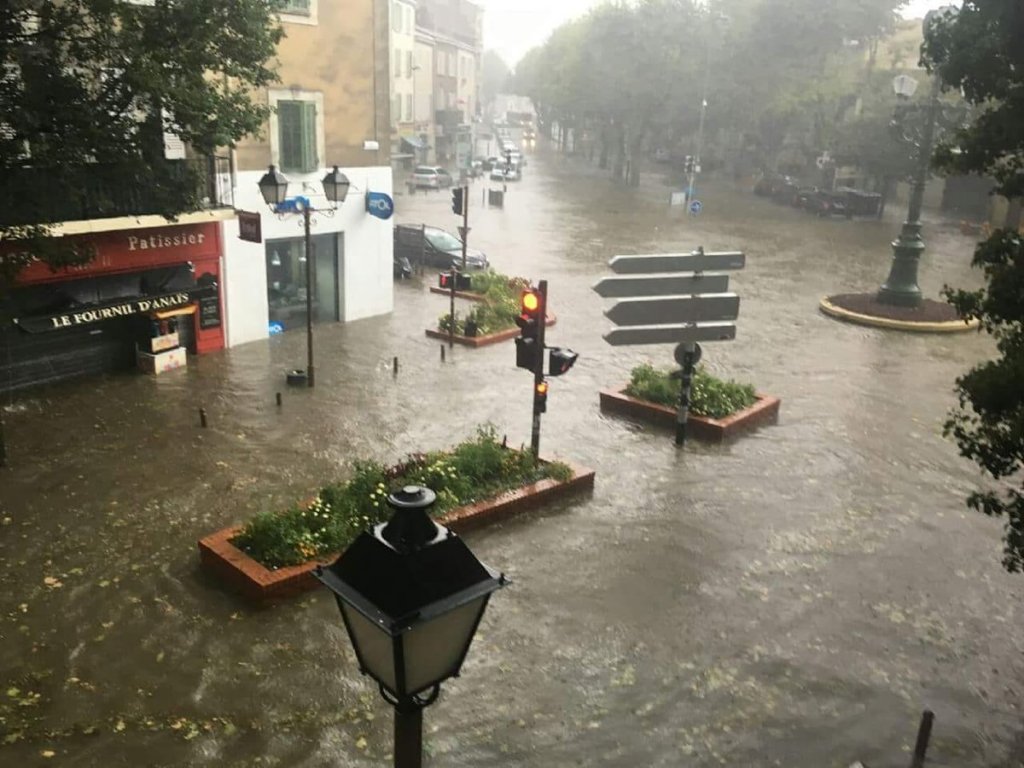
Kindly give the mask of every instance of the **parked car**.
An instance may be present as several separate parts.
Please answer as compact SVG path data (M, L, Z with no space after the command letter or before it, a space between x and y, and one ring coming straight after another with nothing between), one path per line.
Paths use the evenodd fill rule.
M817 187L811 186L805 186L797 189L791 202L793 206L806 209L808 205L808 201L820 191Z
M505 166L503 162L494 165L489 174L489 179L492 181L506 181Z
M760 196L772 197L778 199L777 195L782 187L791 185L795 189L797 184L791 177L780 174L770 173L766 173L757 181L754 187L754 193Z
M849 215L845 196L843 193L820 190L809 197L805 206L807 210L819 216L824 217L834 215Z
M879 208L881 204L881 194L877 193L871 193L851 187L840 186L836 188L836 191L845 195L847 207L850 215L877 216Z
M793 205L801 188L795 179L787 176L778 178L773 184L771 195L772 200L782 204Z
M410 263L447 270L454 266L462 268L462 241L454 235L438 227L411 225L396 225L394 229L394 249L395 259L406 258ZM473 270L487 269L490 265L485 254L477 248L467 248L467 268Z
M440 166L417 166L414 170L410 182L412 186L436 189L446 188L452 186L453 182L453 178L449 172Z

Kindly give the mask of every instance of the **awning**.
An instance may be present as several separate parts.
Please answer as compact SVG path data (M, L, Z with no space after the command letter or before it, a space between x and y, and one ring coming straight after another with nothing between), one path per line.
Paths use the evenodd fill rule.
M401 139L402 143L406 144L415 150L425 150L429 148L429 146L426 141L416 137L407 137L403 136Z

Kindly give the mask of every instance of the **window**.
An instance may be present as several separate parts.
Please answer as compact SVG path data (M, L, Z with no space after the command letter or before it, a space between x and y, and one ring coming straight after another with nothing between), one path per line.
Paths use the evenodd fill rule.
M391 27L393 32L402 32L403 14L403 6L397 1L391 3L391 17L392 23Z
M451 76L456 76L457 74L456 54L452 52L449 56L449 64L448 71Z
M406 77L408 78L413 76L413 58L412 51L406 51L405 58L406 56Z
M279 164L283 172L310 172L318 169L316 120L317 114L316 105L313 101L282 100L277 102L278 131L279 139Z
M411 94L407 94L405 98L405 122L411 122L414 120L413 111L413 100Z
M437 55L436 68L438 75L445 75L445 62L446 58L444 53L438 51Z
M401 98L398 94L392 97L391 108L391 119L392 125L401 121Z

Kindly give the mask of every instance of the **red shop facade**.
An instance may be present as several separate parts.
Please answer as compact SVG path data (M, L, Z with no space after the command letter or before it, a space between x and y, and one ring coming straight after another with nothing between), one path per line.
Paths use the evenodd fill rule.
M0 391L21 389L76 376L136 369L137 355L162 323L164 332L171 317L182 347L190 354L201 354L223 348L224 340L220 268L222 252L221 227L215 222L97 233L73 237L91 247L95 258L83 266L52 271L44 262L31 263L19 274L17 286L0 311Z

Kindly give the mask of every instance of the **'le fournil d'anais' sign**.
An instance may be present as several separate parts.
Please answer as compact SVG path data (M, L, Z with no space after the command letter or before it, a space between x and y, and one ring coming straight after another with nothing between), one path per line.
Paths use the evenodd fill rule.
M80 326L120 317L177 307L190 303L193 299L189 292L182 291L158 296L151 296L108 305L91 307L56 315L21 318L15 321L18 326L29 332L33 333Z

